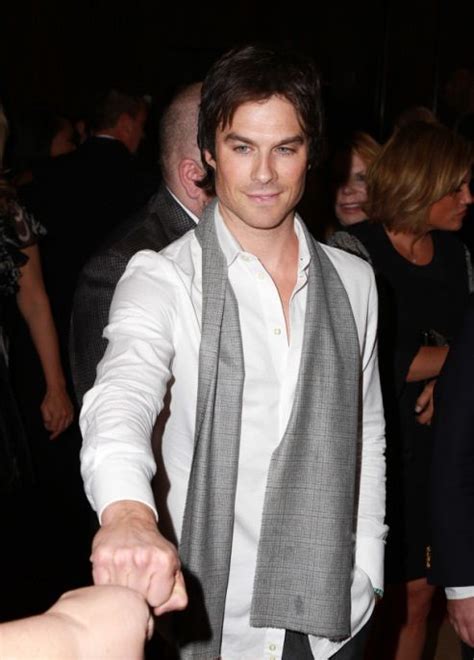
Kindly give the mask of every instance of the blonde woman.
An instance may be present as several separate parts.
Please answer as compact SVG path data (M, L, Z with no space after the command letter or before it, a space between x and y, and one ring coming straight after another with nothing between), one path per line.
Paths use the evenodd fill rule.
M432 391L449 349L449 341L457 331L472 287L469 256L464 246L453 233L461 227L468 205L472 202L469 186L473 156L471 147L451 131L439 125L417 122L398 129L383 148L369 169L367 179L368 200L365 206L370 222L363 222L333 236L330 242L371 261L376 274L380 302L379 349L381 375L387 426L387 520L390 530L387 542L385 607L388 629L384 632L381 649L373 657L401 660L418 660L422 655L426 632L426 622L435 589L427 583L426 574L430 561L427 497L431 442Z

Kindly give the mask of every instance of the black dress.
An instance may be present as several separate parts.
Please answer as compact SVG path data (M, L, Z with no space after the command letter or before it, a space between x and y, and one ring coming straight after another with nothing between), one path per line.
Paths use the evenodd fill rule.
M27 257L20 251L36 243L38 236L44 232L43 228L37 223L13 200L3 200L0 209L0 492L10 492L23 484L31 482L33 476L31 460L27 441L15 399L10 384L8 371L7 348L8 339L7 324L8 310L18 289L18 282L21 267L27 262Z
M379 297L379 360L386 421L387 449L387 523L390 529L386 549L386 581L390 583L403 582L425 576L429 555L428 502L428 478L431 453L431 427L418 424L415 414L415 404L425 382L405 382L411 362L421 346L428 342L449 343L459 327L467 302L470 286L469 256L465 247L456 236L448 232L432 231L434 254L430 263L423 266L413 264L401 256L393 246L382 225L363 222L333 236L330 243L370 260L375 272Z

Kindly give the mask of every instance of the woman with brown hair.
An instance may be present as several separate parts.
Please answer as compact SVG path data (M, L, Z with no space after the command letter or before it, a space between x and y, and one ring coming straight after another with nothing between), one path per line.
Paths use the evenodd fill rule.
M336 150L331 161L331 179L334 201L334 213L341 226L348 226L362 221L367 218L364 206L367 200L366 177L367 170L380 151L380 145L366 132L355 132L345 143Z
M469 186L473 156L472 148L453 132L439 125L417 122L398 129L384 146L368 171L367 183L368 199L365 208L370 221L363 222L333 236L330 243L370 260L376 274L379 297L379 359L387 427L387 522L390 528L386 556L386 591L383 607L389 628L382 636L382 649L375 657L400 660L417 660L422 654L426 633L426 621L435 591L426 581L426 569L430 562L427 496L431 441L432 390L449 349L449 342L459 326L472 284L470 261L464 246L452 232L460 229L468 205L472 202Z

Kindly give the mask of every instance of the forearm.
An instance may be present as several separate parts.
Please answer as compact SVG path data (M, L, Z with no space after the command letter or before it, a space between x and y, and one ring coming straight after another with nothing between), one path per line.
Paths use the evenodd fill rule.
M423 346L418 351L410 365L406 379L407 382L414 382L434 378L438 376L442 368L448 353L449 348L447 346L435 347L429 347Z
M70 624L61 617L47 612L41 615L7 623L0 624L0 647L2 660L42 660L46 657L50 660L63 660L67 658L71 660L79 660L78 650L75 637Z
M41 295L34 300L27 300L20 290L17 299L19 309L28 326L33 342L41 364L47 388L53 390L65 387L65 379L61 361L57 334L48 299L46 295Z
M31 336L40 360L44 374L47 388L52 390L65 387L65 380L61 364L57 333L51 311L49 300L44 286L39 253L37 246L32 246L23 250L29 261L22 267L17 298L18 307L29 328Z

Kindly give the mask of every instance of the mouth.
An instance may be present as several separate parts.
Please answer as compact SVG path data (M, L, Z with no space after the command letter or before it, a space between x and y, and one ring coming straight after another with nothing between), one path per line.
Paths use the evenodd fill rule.
M279 196L281 194L278 192L270 193L267 192L263 193L255 193L247 194L248 198L255 203L260 204L265 204L274 202Z
M341 204L339 205L341 210L349 212L360 211L361 209L361 205L357 203L353 203L349 204L345 203L347 204Z

